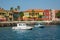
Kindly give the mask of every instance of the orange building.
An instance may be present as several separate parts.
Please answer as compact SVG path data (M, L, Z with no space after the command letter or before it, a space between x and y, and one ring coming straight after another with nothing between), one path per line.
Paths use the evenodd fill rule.
M13 21L14 20L14 16L12 15L17 14L16 16L17 16L19 11L15 10L11 11L9 10L5 10L2 8L0 8L0 21ZM17 19L18 19L18 18L17 17Z
M38 20L39 15L43 15L44 10L40 9L31 9L24 11L24 14L23 19L25 20L26 19L32 21ZM41 17L40 21L42 19Z
M8 13L2 8L0 8L0 21L6 21L6 17L4 16Z

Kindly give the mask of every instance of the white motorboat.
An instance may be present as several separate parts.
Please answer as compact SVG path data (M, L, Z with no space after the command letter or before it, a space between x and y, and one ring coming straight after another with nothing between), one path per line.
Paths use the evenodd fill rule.
M17 23L17 26L16 27L12 27L12 29L32 29L34 27L26 25L26 23Z
M36 27L44 28L44 25L40 24L41 23L37 23L33 26Z

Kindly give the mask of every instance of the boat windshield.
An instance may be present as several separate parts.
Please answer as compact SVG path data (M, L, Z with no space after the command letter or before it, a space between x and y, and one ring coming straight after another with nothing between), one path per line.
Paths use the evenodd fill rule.
M25 26L27 24L22 23L20 24L18 25L20 26Z

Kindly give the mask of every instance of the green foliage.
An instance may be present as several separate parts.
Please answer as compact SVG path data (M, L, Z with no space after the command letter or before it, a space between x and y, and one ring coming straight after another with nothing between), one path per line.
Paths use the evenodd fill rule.
M32 13L34 13L35 12L33 8Z
M20 6L17 6L17 9L20 10Z
M17 21L18 17L19 17L19 13L14 13L13 16L15 21Z
M32 16L33 16L35 12L33 8L32 12Z
M60 18L60 11L56 13L56 17L59 18Z
M23 17L25 15L23 14L25 13L21 12L19 13L20 17Z
M39 15L38 18L42 18L43 15Z
M20 6L15 7L17 8L12 7L11 6L10 11L16 10L20 10Z
M14 18L18 18L19 16L20 15L16 13L14 14L13 15Z
M13 7L11 7L10 10L11 12L13 9Z
M17 8L14 9L17 11Z

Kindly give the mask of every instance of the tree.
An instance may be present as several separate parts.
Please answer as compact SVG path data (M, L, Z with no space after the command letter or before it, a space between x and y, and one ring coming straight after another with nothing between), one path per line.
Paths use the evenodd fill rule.
M13 14L14 20L18 21L17 20L19 16L19 13L15 13Z
M59 10L56 14L56 17L59 18L60 18L60 12Z
M17 6L17 9L20 10L20 6Z
M23 20L24 13L22 12L19 13L20 16L18 16L22 19L20 20Z
M13 7L12 8L11 6L10 11L13 11Z
M40 15L37 17L42 18L43 15Z
M42 20L43 15L39 15L38 17L41 22Z
M35 12L33 8L32 13L32 15L33 17Z
M20 17L23 17L25 15L23 14L25 13L21 12L19 13Z
M17 11L17 8L14 9Z

